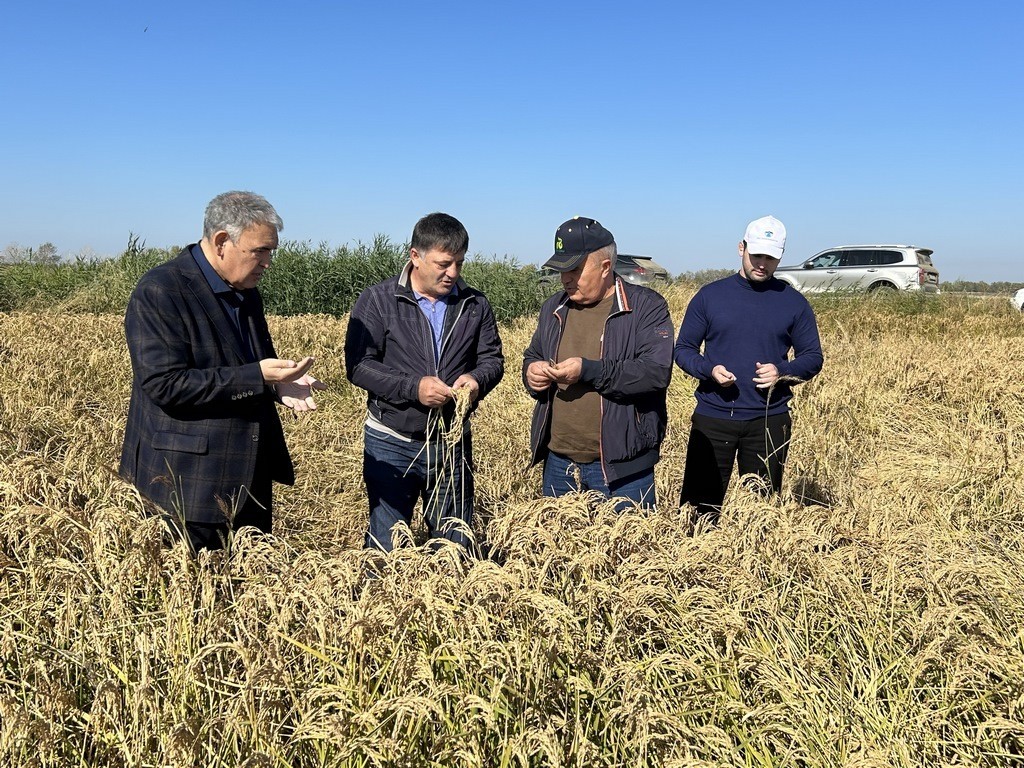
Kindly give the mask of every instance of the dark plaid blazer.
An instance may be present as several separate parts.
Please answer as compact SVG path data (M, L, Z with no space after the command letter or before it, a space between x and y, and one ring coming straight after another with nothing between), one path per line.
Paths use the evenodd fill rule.
M146 272L131 295L125 317L125 328L133 372L131 396L119 473L160 507L191 522L224 522L224 509L238 509L253 478L258 450L262 447L275 481L292 485L295 476L275 404L275 391L264 384L259 363L250 362L235 330L192 255L189 247L175 258ZM245 290L245 302L251 302L249 330L257 360L276 357L258 290Z

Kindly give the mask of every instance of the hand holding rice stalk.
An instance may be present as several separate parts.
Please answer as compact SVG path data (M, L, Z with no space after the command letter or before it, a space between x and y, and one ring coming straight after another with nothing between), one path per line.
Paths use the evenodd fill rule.
M461 516L437 519L439 508L444 507L446 499L456 499L456 507L460 510L472 505L472 486L466 487L466 471L472 471L465 463L462 444L465 434L466 419L479 388L466 384L461 377L450 390L453 407L450 418L446 420L441 406L433 409L430 415L424 448L427 453L428 472L436 472L437 480L431 493L424 503L424 515L440 528L463 525L471 542L473 533L466 522L460 522ZM463 472L454 471L461 465Z
M463 425L469 412L473 400L471 388L467 387L453 388L452 393L455 407L451 420L446 424L441 420L440 432L443 443L449 447L457 445L463 437Z

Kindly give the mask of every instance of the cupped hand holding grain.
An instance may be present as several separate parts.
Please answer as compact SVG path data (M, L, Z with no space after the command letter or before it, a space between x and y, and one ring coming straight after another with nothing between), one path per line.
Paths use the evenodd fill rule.
M281 403L295 412L300 413L316 409L317 405L312 395L314 390L326 390L327 386L309 374L305 374L294 382L282 382L276 385L277 392L281 400Z
M259 364L265 382L271 384L296 381L304 375L312 365L314 361L313 357L308 356L297 362L292 360L271 358L262 359Z

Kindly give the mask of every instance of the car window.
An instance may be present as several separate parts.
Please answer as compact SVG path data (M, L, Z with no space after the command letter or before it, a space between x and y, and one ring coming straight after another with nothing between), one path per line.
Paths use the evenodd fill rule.
M903 260L902 252L890 250L878 251L878 264L882 265L895 264L900 264Z
M841 252L837 251L833 251L820 254L812 259L808 262L811 267L816 269L829 268L838 266L841 258Z
M922 266L933 266L933 264L930 253L926 253L921 251L917 251L918 260L918 264Z
M861 267L878 265L878 250L851 250L846 252L847 256L846 265Z

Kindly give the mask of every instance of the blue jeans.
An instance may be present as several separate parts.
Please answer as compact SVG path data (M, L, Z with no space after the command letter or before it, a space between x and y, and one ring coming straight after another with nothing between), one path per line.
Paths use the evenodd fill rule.
M365 538L365 547L389 551L393 549L392 528L399 523L411 524L413 510L418 497L422 499L425 522L432 539L447 539L469 549L473 544L469 535L474 498L471 438L467 430L461 444L452 449L438 448L436 439L428 445L421 441L407 442L369 428L364 428L364 474L369 504L369 529Z
M622 500L615 506L618 512L635 505L653 510L655 506L654 472L653 468L620 479L609 484L605 484L600 460L586 463L577 463L566 457L549 451L544 463L543 476L543 496L556 497L571 493L583 491L595 491L607 498L618 498ZM579 476L579 484L576 480L577 472Z

